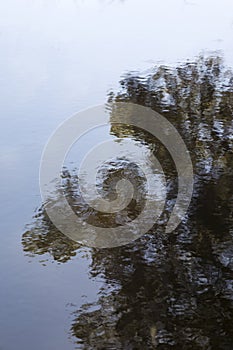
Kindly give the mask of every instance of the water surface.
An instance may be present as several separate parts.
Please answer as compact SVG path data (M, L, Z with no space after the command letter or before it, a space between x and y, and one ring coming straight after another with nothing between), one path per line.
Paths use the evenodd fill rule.
M72 349L76 348L85 349L231 349L233 341L232 326L232 300L233 294L232 261L232 75L227 68L233 66L232 49L232 2L225 0L220 3L209 1L113 1L69 1L65 2L25 1L17 2L13 0L0 5L0 37L1 53L0 61L1 117L1 235L0 344L1 349ZM126 137L149 148L153 145L155 154L159 157L166 171L169 194L166 210L158 225L138 241L128 246L110 250L92 250L73 243L59 233L48 220L41 205L38 181L39 161L46 140L57 125L78 110L117 99L137 103L150 107L165 115L178 129L190 150L195 169L195 186L194 197L187 217L172 236L164 235L164 227L176 195L177 185L174 165L163 147L155 140L137 130L108 127L99 135L90 135L67 162L67 171L64 175L64 188L70 178L67 194L71 201L76 190L72 162L78 162L96 139ZM119 162L108 167L112 172L121 170L125 165ZM197 58L202 50L206 56L214 50L210 59ZM134 216L140 208L129 208L129 215ZM218 56L224 55L225 68Z

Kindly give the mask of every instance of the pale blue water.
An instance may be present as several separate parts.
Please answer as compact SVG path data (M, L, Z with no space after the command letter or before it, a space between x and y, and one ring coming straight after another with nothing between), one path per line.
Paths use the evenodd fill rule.
M0 222L1 243L0 250L0 350L22 350L63 350L74 349L74 343L69 334L73 308L77 309L86 301L96 300L98 291L103 282L100 277L97 281L89 276L91 257L88 249L81 249L73 259L64 264L59 264L53 260L49 254L41 258L46 260L45 264L39 262L40 256L30 257L24 254L21 243L21 236L41 202L38 182L40 157L44 146L51 133L62 121L81 109L105 102L110 89L117 91L120 78L127 72L146 72L156 63L174 64L188 58L193 58L201 52L220 50L223 54L228 65L233 66L232 38L233 34L233 4L231 0L216 1L204 0L194 0L190 1L174 0L157 1L152 0L98 1L53 0L21 1L11 0L0 4L0 165L0 199L1 203ZM81 146L81 154L85 152L85 144Z

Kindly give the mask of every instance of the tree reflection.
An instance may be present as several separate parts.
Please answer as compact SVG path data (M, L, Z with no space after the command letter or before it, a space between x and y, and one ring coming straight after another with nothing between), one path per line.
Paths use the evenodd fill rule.
M90 273L93 278L99 275L104 276L105 285L97 302L83 305L75 314L70 333L75 337L78 348L87 349L231 349L233 341L233 235L233 194L232 190L233 148L232 124L233 102L233 74L224 67L222 60L218 57L200 57L195 61L186 63L175 68L160 66L149 75L144 77L128 75L121 81L121 91L117 95L109 94L109 107L113 101L128 101L150 107L163 115L173 123L182 136L190 151L195 171L195 185L193 199L186 219L171 235L165 235L166 213L155 228L135 242L126 246L103 250L93 249ZM110 131L118 137L130 137L143 143L153 145L155 154L163 165L166 174L169 194L166 209L167 213L171 212L177 189L176 173L173 162L163 146L146 134L133 129L114 125ZM76 246L58 233L52 233L52 225L45 217L41 210L39 228L23 235L24 249L41 255L46 250L51 252L51 246L55 240L62 241L62 245L66 247L62 259L75 253Z
M51 222L48 217L45 211L43 205L35 216L32 224L28 226L27 231L23 234L22 239L22 243L24 251L27 255L32 256L39 255L43 256L48 252L55 261L61 262L65 262L71 259L71 257L75 256L79 245L72 241L57 230L55 226Z

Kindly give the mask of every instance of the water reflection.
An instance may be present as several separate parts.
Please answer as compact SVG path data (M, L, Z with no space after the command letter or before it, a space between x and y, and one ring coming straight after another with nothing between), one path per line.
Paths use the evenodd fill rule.
M109 95L109 108L112 101L128 101L150 107L162 114L176 126L189 148L195 169L195 183L194 194L187 218L172 235L164 235L168 215L172 209L177 191L177 177L172 160L164 147L149 135L120 125L112 127L111 132L118 137L129 137L151 147L162 164L167 178L168 196L165 211L158 224L147 234L132 244L114 249L92 250L92 262L90 268L90 278L104 277L105 283L97 302L84 304L81 309L74 312L71 332L79 348L88 349L232 349L233 337L233 194L232 170L233 166L233 126L232 122L233 104L233 73L224 67L220 57L199 57L196 61L183 64L176 68L161 66L157 68L148 76L127 75L122 79L120 93ZM61 235L48 220L42 208L31 229L24 234L22 241L25 251L37 254L50 253L55 260L66 261L73 256L79 247ZM64 188L73 206L89 220L106 221L81 203L78 194L78 181L70 172L64 171ZM108 168L112 171L119 171L118 164L113 164ZM135 217L136 213L131 207L131 216Z
M53 259L58 262L66 262L76 255L76 252L79 247L78 244L70 240L59 231L56 228L51 222L42 206L38 211L34 218L32 224L28 225L27 230L22 237L22 243L24 251L27 255L32 257L36 255L44 256L48 252Z

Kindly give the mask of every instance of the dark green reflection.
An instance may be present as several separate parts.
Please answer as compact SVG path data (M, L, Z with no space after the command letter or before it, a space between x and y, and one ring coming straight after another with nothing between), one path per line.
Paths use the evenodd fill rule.
M97 302L84 305L75 312L71 328L71 332L79 349L161 349L232 349L233 339L233 171L233 73L224 67L220 57L199 57L196 61L183 64L175 68L160 66L146 77L127 75L121 82L121 88L119 94L109 94L109 108L112 101L128 101L150 107L163 115L175 125L186 143L192 157L195 173L195 185L193 198L187 217L172 235L164 235L164 229L176 197L177 189L177 180L173 162L165 148L149 135L129 127L114 126L111 131L115 136L130 137L152 148L163 166L167 178L168 196L165 211L160 220L149 233L130 245L112 249L92 250L92 264L90 268L90 276L94 278L99 275L104 276L105 284ZM40 215L40 223L36 223L32 230L23 235L24 250L39 254L49 251L54 257L50 246L57 240L62 240L64 248L63 254L66 258L75 254L76 246L58 233L54 236L52 224L44 219L43 209ZM67 172L66 176L73 188L72 178Z

